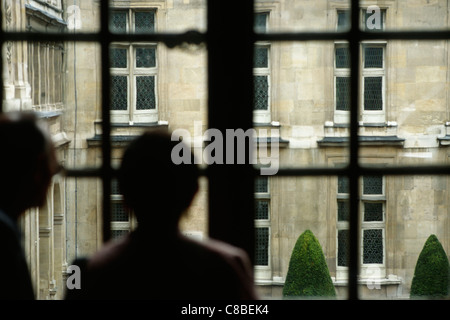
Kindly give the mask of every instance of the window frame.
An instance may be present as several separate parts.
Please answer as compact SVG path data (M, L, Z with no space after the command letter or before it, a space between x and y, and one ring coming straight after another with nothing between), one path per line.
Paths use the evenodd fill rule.
M226 112L230 112L220 100L229 92L230 87L222 88L211 80L213 75L223 75L228 70L235 70L227 79L230 84L235 79L241 86L236 86L246 106L251 106L252 87L247 84L252 82L252 69L251 60L252 46L248 46L250 36L254 41L330 41L345 40L349 41L351 54L359 57L360 47L355 39L364 41L379 38L379 34L359 30L360 12L358 0L351 0L352 8L350 14L351 25L349 30L342 32L298 32L262 34L252 33L254 8L253 1L245 1L235 13L235 18L232 25L221 19L230 6L226 1L208 1L207 6L208 34L197 32L170 33L147 35L144 39L165 43L172 46L185 42L197 44L204 43L208 44L208 56L209 126L221 130L228 128L241 128L245 131L252 126L252 113L251 107L229 106L235 117L226 117ZM209 191L210 217L210 231L215 237L242 247L252 258L253 242L247 231L253 226L253 216L240 214L251 211L253 195L252 181L255 175L254 168L249 165L229 165L220 167L214 166L201 173L207 176L211 183ZM280 168L275 176L281 177L336 176L344 175L349 178L350 192L350 211L358 213L359 176L373 174L388 176L449 175L450 165L393 165L382 168L368 167L360 164L359 155L360 144L358 131L359 123L358 115L360 91L359 80L352 77L351 108L349 126L349 162L342 168ZM111 165L111 128L109 87L110 79L109 68L102 68L101 74L102 88L102 138L101 143L102 162L100 168L65 168L66 176L76 178L100 178L103 186L103 241L110 239L110 208L111 178L116 174ZM109 45L122 37L109 33L109 1L99 1L100 11L100 32L83 34L53 34L37 32L31 37L25 32L0 29L0 42L3 46L9 41L79 41L99 43L101 48L101 59L104 65L109 66ZM348 294L347 299L358 300L359 283L357 278L359 259L358 241L359 235L359 214L352 214L349 223L350 236ZM415 31L383 31L383 40L450 40L450 31L422 30ZM244 67L236 70L231 63L222 66L217 56L223 51L237 59L242 59ZM358 75L360 69L359 63L352 61L351 71ZM130 40L135 41L143 40L144 36L130 35ZM238 223L235 227L236 232L229 233L233 221L237 218ZM241 187L239 195L235 190L237 180ZM233 212L233 203L239 203L240 208ZM3 102L0 106L0 113L4 110ZM0 70L5 62L0 60ZM2 102L5 93L1 90ZM232 51L239 51L239 57Z
M116 68L110 67L111 76L127 76L127 110L111 110L111 121L114 123L155 123L159 121L158 91L158 75L159 71L158 60L158 44L155 42L111 42L110 49L119 48L127 49L127 68ZM155 100L155 107L143 110L137 110L137 89L136 78L140 76L147 76L154 77L154 86L153 88ZM156 8L133 8L111 7L111 11L123 12L127 12L126 30L125 34L134 34L135 30L135 14L138 12L152 12L154 16L154 24L153 28L155 32L157 28L157 12ZM136 49L142 47L154 48L155 52L155 66L147 68L138 68L136 65Z

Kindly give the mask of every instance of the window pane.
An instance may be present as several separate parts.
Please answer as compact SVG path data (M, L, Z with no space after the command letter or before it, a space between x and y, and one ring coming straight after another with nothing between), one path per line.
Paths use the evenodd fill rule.
M155 89L155 76L137 76L136 79L136 89L137 93L136 104L136 110L141 110L154 109L156 108Z
M128 76L111 76L111 110L128 110Z
M349 111L350 109L350 77L336 77L336 110L343 111Z
M346 31L349 29L350 25L350 11L348 10L337 11L337 31L341 32Z
M114 68L127 68L127 59L128 61L127 54L127 49L115 48L111 48L110 51L111 67Z
M365 222L378 221L383 221L383 203L365 202L364 205L364 220Z
M255 179L255 193L267 193L268 191L268 177L266 176L260 176Z
M382 81L383 81L382 77L364 77L364 110L373 111L378 111L383 110L382 87Z
M127 30L127 26L128 12L126 11L113 11L111 15L110 22L110 26L111 32L118 33L125 33Z
M114 239L118 239L123 236L127 234L130 231L126 230L113 230L115 229L111 230L111 238Z
M154 48L136 48L136 67L139 68L146 68L155 67L156 65L156 49Z
M379 194L377 195L383 194L383 177L381 176L364 176L363 179L363 194L368 195L374 195Z
M141 12L139 11L135 13L135 32L138 33L153 33L155 30L155 16L153 11L151 12Z
M349 230L338 230L338 245L337 260L337 264L338 266L347 267L348 265L349 240Z
M383 238L381 229L369 229L367 230L363 230L363 264L383 264Z
M125 222L129 221L129 215L127 211L125 209L122 203L123 202L113 202L111 205L111 211L112 209L111 216L111 221L114 222Z
M336 57L336 68L350 68L350 54L349 47L347 46L345 47L337 47L335 51Z
M338 221L349 221L350 213L349 201L338 201Z
M270 202L267 200L256 200L255 205L255 219L265 220L269 219L269 208Z
M268 253L269 245L269 228L255 228L255 265L263 266L267 266L269 263L269 251Z
M267 68L268 66L268 49L267 47L255 46L254 59L254 67L257 68Z
M364 68L383 68L383 48L379 47L365 47L364 52Z
M349 180L347 177L339 176L338 179L338 193L344 194L348 194L349 192Z
M256 13L254 19L255 28L254 28L256 32L261 33L265 33L267 30L267 25L268 13Z
M254 110L268 110L268 103L269 103L268 99L269 89L268 80L268 76L254 76Z

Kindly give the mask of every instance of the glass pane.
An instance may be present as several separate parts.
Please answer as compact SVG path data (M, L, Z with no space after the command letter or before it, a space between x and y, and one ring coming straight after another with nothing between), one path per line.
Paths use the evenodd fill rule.
M365 47L364 50L364 68L383 68L383 48L377 47Z
M118 239L124 236L130 232L127 230L120 230L112 229L111 232L111 238L114 239Z
M255 46L254 59L254 68L268 68L268 53L269 49L267 47Z
M269 246L269 228L255 228L255 265L258 266L267 266L269 263L269 256L268 252Z
M339 230L338 233L338 239L337 260L337 266L342 267L348 267L349 249L349 230Z
M128 110L128 76L111 76L111 110Z
M337 47L335 51L336 57L336 68L350 68L350 54L349 47L347 46L343 47Z
M128 64L128 62L127 53L128 53L127 49L117 48L111 48L110 51L111 67L114 68L127 68Z
M348 10L338 10L337 13L337 31L342 32L348 31L351 25L350 16L350 11Z
M139 11L135 12L135 32L138 33L153 33L155 30L155 14L153 11L147 12L142 11L143 12Z
M128 25L128 12L126 11L113 11L111 12L110 21L110 26L111 32L118 33L124 33L127 31Z
M254 17L254 22L255 26L254 27L255 31L259 33L263 33L267 32L267 30L268 18L269 14L265 12L261 13L256 13Z
M347 177L339 176L338 179L338 193L343 194L348 194L349 192L349 180Z
M363 264L383 264L383 233L381 229L369 229L367 230L363 230Z
M136 48L136 67L139 68L146 68L155 67L156 65L156 49L154 48Z
M365 202L364 205L364 221L368 222L375 221L383 221L383 203L369 202Z
M350 213L349 201L338 201L338 221L349 221Z
M127 211L125 209L122 202L112 202L111 206L112 208L111 217L111 221L114 222L125 222L129 221L129 215Z
M383 77L364 77L364 110L376 111L383 110L383 106L382 87Z
M336 77L336 110L343 111L349 111L350 109L351 104L350 97L350 85L351 81L350 77Z
M260 219L265 220L269 219L269 208L270 202L267 200L256 200L255 205L256 209L255 207L256 214L255 212L255 219Z
M136 110L143 110L154 109L156 108L155 89L155 76L140 76L136 78L136 91L137 95L136 102Z
M267 193L268 191L268 177L266 176L260 176L255 179L255 193Z
M374 195L379 194L377 195L383 194L383 177L381 176L364 176L363 179L363 194L368 195Z
M269 97L269 93L268 76L254 76L254 110L267 110L268 108L269 100L268 102Z

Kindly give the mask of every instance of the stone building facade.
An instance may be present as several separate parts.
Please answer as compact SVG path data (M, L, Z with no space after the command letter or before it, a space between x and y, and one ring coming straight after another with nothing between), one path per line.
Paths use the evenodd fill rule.
M64 43L8 42L3 48L4 110L34 110L48 122L57 147L60 161L69 169L98 168L101 164L101 67L109 67L111 72L112 159L117 165L127 142L143 131L155 128L184 129L191 133L193 146L201 145L207 125L207 53L205 47L186 45L170 49L160 43L113 43L110 50L111 66L102 65L99 44L73 41ZM384 40L381 31L379 39L361 43L359 62L361 91L359 129L361 141L360 162L366 166L425 165L449 164L449 85L450 59L447 40ZM276 160L279 167L338 167L348 163L350 66L348 44L343 41L323 41L257 42L255 46L254 77L255 87L254 117L255 129L261 140L265 131L278 141L279 156ZM428 236L435 233L448 254L450 249L448 176L389 176L364 176L361 180L361 250L360 279L362 298L398 299L408 297L417 258ZM330 272L340 297L344 297L347 282L348 184L344 178L332 176L297 177L261 176L255 183L255 233L256 237L255 280L262 297L279 298L294 244L300 234L308 228L316 235L323 248ZM49 193L47 206L34 210L23 220L24 244L39 299L61 299L64 295L66 270L74 258L91 254L102 245L102 205L101 180L94 178L57 176ZM27 0L15 1L2 0L4 28L11 31L94 32L99 30L100 1ZM130 1L111 1L112 31L179 32L194 29L206 32L206 2L199 0ZM255 27L259 32L340 31L347 27L349 2L340 0L300 1L278 0L257 0L255 4ZM448 1L362 0L361 5L361 27L376 31L388 30L445 29L449 26ZM207 180L202 178L200 191L182 226L186 233L198 238L207 237ZM111 235L118 237L137 224L121 205L121 195L113 183ZM194 151L200 156L203 150L199 148Z

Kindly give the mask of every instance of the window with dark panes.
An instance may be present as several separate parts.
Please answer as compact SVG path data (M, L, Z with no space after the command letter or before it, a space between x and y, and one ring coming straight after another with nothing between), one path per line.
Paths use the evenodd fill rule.
M113 122L125 123L144 122L149 123L158 121L157 104L157 45L154 43L113 43L110 48L111 74L111 118ZM155 29L155 11L138 11L129 9L113 11L111 17L111 31L117 33L153 33Z
M266 176L260 176L255 179L255 253L255 264L256 268L255 270L257 278L262 278L265 276L257 274L261 271L261 267L270 267L270 250L269 246L270 242L270 201L269 178Z

